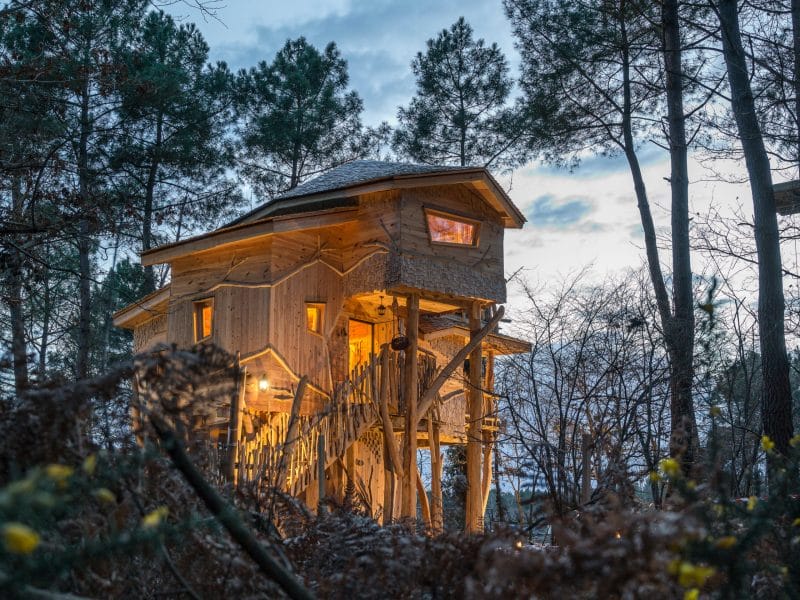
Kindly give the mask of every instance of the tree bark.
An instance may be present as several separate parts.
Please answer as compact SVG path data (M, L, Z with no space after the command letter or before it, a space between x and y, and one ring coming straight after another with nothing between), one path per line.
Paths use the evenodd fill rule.
M699 445L692 394L694 374L693 354L695 331L695 325L689 236L688 185L688 164L683 95L682 57L678 0L665 0L662 4L662 17L670 157L672 266L673 276L673 313L665 330L670 358L671 418L672 422L670 450L672 456L681 456L684 472L688 475L696 459L695 452Z
M90 254L91 250L90 227L88 219L84 216L79 220L78 243L79 267L79 307L76 363L75 370L77 379L83 379L88 376L89 366L91 315L91 267ZM83 215L89 210L89 167L88 148L91 125L89 112L90 96L88 74L84 78L81 91L81 102L80 131L78 153L78 164L79 193L80 203L79 209ZM88 55L84 62L84 67L88 73L89 67Z
M28 370L27 349L23 308L23 267L22 252L19 246L24 241L16 234L12 239L14 244L9 253L9 295L8 299L11 333L11 341L15 391L18 396L29 386ZM15 175L12 179L12 212L14 220L18 223L22 223L23 205L20 177Z
M761 399L763 430L776 444L776 449L784 456L788 454L790 439L793 433L791 409L791 391L784 330L784 300L778 227L770 165L756 113L739 26L737 0L720 0L717 5L717 12L720 22L724 55L731 92L731 105L741 141L750 182L754 213L754 233L757 252L759 276L758 320L763 386Z

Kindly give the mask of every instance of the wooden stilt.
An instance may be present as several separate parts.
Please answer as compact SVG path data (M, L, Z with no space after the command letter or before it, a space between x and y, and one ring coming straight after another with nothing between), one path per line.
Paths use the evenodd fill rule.
M325 509L324 502L326 495L326 483L325 466L327 458L326 453L325 438L325 434L321 432L318 437L317 454L318 458L317 469L318 499L317 512L318 515L323 513Z
M385 443L388 450L388 457L391 462L392 471L399 476L402 476L403 472L402 462L394 434L388 406L389 386L389 379L388 374L390 367L389 357L390 358L388 345L384 345L381 354L382 371L379 398L379 407L383 429Z
M387 525L391 523L393 519L394 509L394 499L395 475L392 470L389 456L390 452L387 446L385 434L384 439L384 485L383 508L383 524Z
M405 360L403 378L403 387L406 412L405 417L405 441L404 448L402 486L402 506L401 517L408 519L416 519L416 511L417 503L415 479L417 468L416 454L417 448L417 425L418 365L417 361L419 314L419 296L412 293L407 300L407 322L406 333L409 343L405 353Z
M418 468L416 472L415 482L420 504L422 517L428 532L432 532L431 512L428 497Z
M431 531L433 535L438 535L442 533L443 529L443 499L441 486L442 468L442 456L440 452L439 433L439 424L434 422L432 411L428 416L428 429L432 483L431 486Z
M481 472L482 468L481 459L483 413L482 374L482 357L481 348L478 344L469 355L469 377L468 404L469 420L466 427L467 441L466 455L467 481L467 491L465 523L465 531L469 533L482 531L483 490ZM479 302L473 302L470 308L470 325L471 337L477 336L481 329L481 308Z

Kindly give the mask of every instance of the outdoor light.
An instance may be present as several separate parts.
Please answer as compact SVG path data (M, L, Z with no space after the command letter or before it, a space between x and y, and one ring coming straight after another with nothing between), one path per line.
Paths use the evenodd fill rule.
M264 392L268 391L270 386L266 374L263 374L259 380L258 387L259 387L259 391Z
M377 308L377 314L381 317L385 315L387 309L385 305L383 303L383 296L380 296L380 300L379 305Z

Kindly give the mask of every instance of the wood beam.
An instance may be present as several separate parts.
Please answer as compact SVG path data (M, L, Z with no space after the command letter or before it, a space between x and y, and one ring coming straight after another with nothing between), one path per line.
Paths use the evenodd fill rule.
M470 341L456 355L439 373L430 386L419 400L418 414L422 417L427 413L442 386L458 367L462 365L467 356L477 348L480 349L480 345L483 340L496 326L504 314L504 309L501 305L491 320L475 334L471 335Z
M466 427L467 441L466 455L467 485L466 513L465 518L465 531L470 534L482 531L482 470L482 458L481 454L483 413L482 375L481 371L482 365L480 344L475 344L473 349L469 356L469 375L468 406L469 420ZM481 305L475 301L470 310L469 320L472 338L477 338L481 331Z
M281 457L281 465L278 482L278 489L283 490L286 484L289 466L291 462L293 450L299 436L300 421L299 417L302 400L308 381L307 377L303 376L300 380L293 399L289 420L289 425L283 447L283 453Z
M428 430L432 481L431 488L431 533L435 536L441 534L443 530L443 499L441 486L442 470L442 456L440 452L440 443L439 426L430 415L427 421L428 425Z
M407 307L408 312L406 332L409 342L405 355L403 383L405 406L405 438L403 464L401 518L416 520L417 501L415 479L417 471L416 453L417 449L417 425L419 421L417 413L418 373L417 353L418 349L419 303L419 295L413 294L408 298Z

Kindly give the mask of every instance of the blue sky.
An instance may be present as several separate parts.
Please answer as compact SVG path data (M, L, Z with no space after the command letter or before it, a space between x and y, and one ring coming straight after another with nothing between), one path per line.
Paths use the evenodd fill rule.
M409 63L429 39L464 15L478 36L501 46L515 75L519 59L500 0L403 0L296 0L292 2L220 0L216 20L204 18L184 4L172 4L170 12L196 22L211 47L211 60L225 60L233 70L250 67L263 60L270 61L288 38L304 36L319 48L334 40L349 65L351 85L365 101L364 123L373 125L383 120L394 122L398 106L406 104L413 95L415 86ZM545 281L575 272L592 263L597 278L643 263L643 240L630 175L623 157L588 157L573 173L534 163L499 179L530 222L520 231L509 231L506 237L506 272L511 273L522 267L530 280ZM643 145L641 159L656 224L664 232L668 225L669 163L666 155L652 143ZM697 162L691 161L690 170L693 209L702 211L712 198L719 205L749 203L749 190L744 186L712 182ZM521 308L519 292L509 289L511 309ZM740 173L741 167L734 165L728 169ZM667 253L661 258L668 264Z

